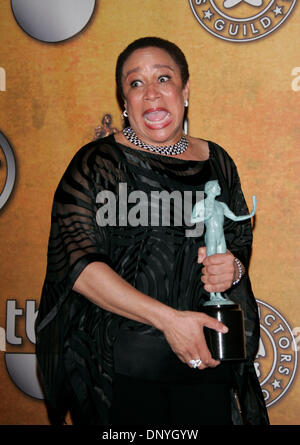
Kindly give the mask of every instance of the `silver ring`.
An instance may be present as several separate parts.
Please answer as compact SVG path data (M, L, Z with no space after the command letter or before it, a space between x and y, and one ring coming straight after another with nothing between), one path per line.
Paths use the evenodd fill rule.
M196 368L200 366L202 362L203 361L199 358L195 360L190 360L189 363L194 367L192 368Z

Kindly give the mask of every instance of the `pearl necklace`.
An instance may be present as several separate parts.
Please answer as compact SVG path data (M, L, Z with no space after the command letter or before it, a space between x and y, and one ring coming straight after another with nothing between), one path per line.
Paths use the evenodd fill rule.
M188 142L185 136L182 136L180 140L176 143L172 145L166 146L154 146L146 143L140 140L135 133L131 127L126 127L128 128L123 129L123 133L127 140L137 146L148 150L152 152L167 155L176 155L181 154L185 152L188 146Z

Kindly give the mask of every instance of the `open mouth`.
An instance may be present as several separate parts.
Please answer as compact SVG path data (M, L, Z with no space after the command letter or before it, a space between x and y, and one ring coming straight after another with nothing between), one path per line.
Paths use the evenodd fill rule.
M167 125L172 121L171 116L169 112L167 110L163 109L154 109L152 110L147 110L143 115L146 125L152 128L155 127L159 127Z

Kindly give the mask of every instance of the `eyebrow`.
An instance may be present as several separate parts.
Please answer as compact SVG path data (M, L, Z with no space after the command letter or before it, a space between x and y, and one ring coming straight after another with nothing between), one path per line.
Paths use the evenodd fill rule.
M169 69L174 72L174 70L171 66L162 64L156 64L152 66L154 67L153 68L157 69L161 68L165 68ZM125 76L126 79L131 73L138 72L140 71L140 67L135 67L137 68L134 68L128 71L126 75Z
M174 72L174 70L171 66L167 65L156 64L152 67L157 68L167 68Z

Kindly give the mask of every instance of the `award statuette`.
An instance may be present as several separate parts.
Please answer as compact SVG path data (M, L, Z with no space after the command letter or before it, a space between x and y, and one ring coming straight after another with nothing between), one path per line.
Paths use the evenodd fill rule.
M240 305L233 302L225 294L210 292L210 299L203 306L202 311L211 316L217 319L228 327L229 331L225 334L216 331L208 328L204 328L204 333L208 347L214 359L223 361L228 360L240 360L246 357L244 318ZM225 203L215 200L215 198L221 194L221 189L217 180L207 181L204 190L206 194L206 198L196 203L193 209L191 223L204 222L205 226L205 243L207 256L219 253L226 253L226 243L223 230L224 216L234 221L241 221L253 217L256 211L256 196L253 196L253 209L250 215L237 216L231 211Z

